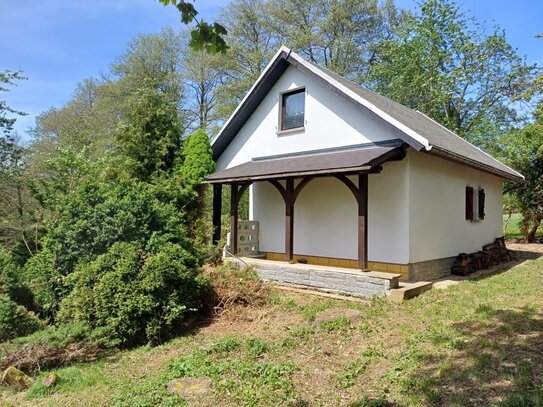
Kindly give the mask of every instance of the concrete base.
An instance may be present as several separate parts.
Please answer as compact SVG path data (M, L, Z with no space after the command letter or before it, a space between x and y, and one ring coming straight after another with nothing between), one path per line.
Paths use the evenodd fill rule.
M327 266L297 264L250 258L228 258L224 261L230 261L242 267L248 265L255 268L261 279L311 288L327 292L353 296L359 298L365 299L375 296L386 296L390 294L390 290L398 287L401 274L395 273L388 273L371 271L367 272Z
M392 289L389 297L391 301L399 302L413 298L421 294L426 291L430 290L433 286L432 282L419 281L419 282L410 283L402 282L398 288Z

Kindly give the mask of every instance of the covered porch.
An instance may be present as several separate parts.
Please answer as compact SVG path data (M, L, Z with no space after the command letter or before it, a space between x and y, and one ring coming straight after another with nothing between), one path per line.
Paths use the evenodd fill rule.
M280 194L284 210L284 252L267 253L268 259L291 263L295 261L349 268L365 271L368 270L368 176L381 173L384 162L402 160L405 156L405 145L397 140L383 143L359 146L337 151L319 152L308 152L303 154L256 158L251 161L214 173L207 178L207 182L213 184L213 208L214 242L218 242L221 236L222 187L227 184L231 190L230 205L230 252L235 255L241 254L238 247L239 221L239 204L242 196L253 183L265 183L272 186ZM356 219L353 215L352 224L356 225L356 257L331 259L324 257L319 253L309 257L306 253L295 253L295 209L297 200L303 190L311 183L320 178L332 179L345 186L356 203L357 210ZM315 263L316 258L321 262ZM299 235L298 239L305 237Z

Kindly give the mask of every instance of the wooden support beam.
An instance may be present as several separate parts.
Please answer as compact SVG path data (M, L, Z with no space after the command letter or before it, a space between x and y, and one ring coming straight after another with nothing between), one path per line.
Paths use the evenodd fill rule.
M294 179L290 178L286 180L285 197L285 257L286 261L290 261L293 259L294 227Z
M353 194L357 202L359 201L359 188L357 188L355 184L346 176L342 174L338 175L333 176L346 185Z
M238 247L237 248L238 238L238 206L239 202L238 191L238 183L231 183L231 219L230 242L230 250L233 255L237 255Z
M222 184L213 184L213 212L212 216L213 226L213 237L212 239L213 245L217 245L221 239L221 224L222 202Z
M361 270L367 270L368 239L368 218L367 220L368 212L368 174L359 174L358 199L358 262Z
M250 186L253 182L254 181L250 181L242 184L239 189L237 195L237 203L239 207L239 202L240 202L242 197L245 192Z
M286 191L284 187L280 184L278 180L272 179L271 179L267 181L269 182L278 190L282 197L285 203L286 203Z
M314 177L310 176L308 177L304 177L300 183L295 187L294 191L293 200L294 200L293 204L294 204L298 196L305 186L313 180L316 178Z

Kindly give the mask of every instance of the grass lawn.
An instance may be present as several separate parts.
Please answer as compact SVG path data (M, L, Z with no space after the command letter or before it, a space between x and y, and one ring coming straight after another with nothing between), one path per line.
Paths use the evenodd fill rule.
M268 304L260 308L248 307L232 308L215 319L206 322L191 334L171 341L159 347L143 347L118 353L93 363L73 366L57 370L62 379L56 387L48 389L41 385L39 378L31 389L25 392L11 393L4 389L0 396L10 406L175 406L192 405L215 406L329 406L333 405L360 406L543 406L543 259L537 259L477 280L465 281L444 290L434 289L413 300L399 304L381 300L365 303L343 301L279 290L273 292ZM184 400L167 392L166 383L176 377L209 377L213 384L212 392ZM363 311L361 320L353 324L341 317L317 327L311 325L320 311L333 308L355 308Z
M520 223L522 220L522 216L518 213L513 213L510 218L508 214L503 214L503 219L504 231L506 238L511 239L522 239L523 236L520 230ZM543 226L537 230L536 236L543 236Z

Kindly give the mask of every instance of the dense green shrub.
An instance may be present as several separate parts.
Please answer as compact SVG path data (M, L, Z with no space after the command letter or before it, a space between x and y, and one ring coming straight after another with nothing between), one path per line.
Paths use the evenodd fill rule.
M188 137L185 142L181 154L183 162L177 172L181 179L185 191L189 199L184 207L186 214L188 234L200 250L197 254L200 259L209 258L213 249L211 246L211 233L212 227L210 215L211 211L211 195L207 184L203 184L204 178L215 170L215 163L213 159L213 154L208 135L204 131L200 129Z
M201 184L205 177L215 170L215 163L213 159L213 154L208 135L204 131L200 129L187 138L182 151L182 155L184 159L183 165L180 169L181 175L186 186L193 189L197 189Z
M6 294L12 301L31 309L33 308L33 301L32 294L28 287L23 282L21 278L21 270L14 260L11 254L0 246L0 294Z
M72 289L71 281L69 277L79 265L85 265L94 262L98 256L107 253L114 244L120 242L130 242L142 249L162 246L166 243L178 244L186 250L192 251L192 243L186 236L182 212L178 210L176 205L163 198L175 194L170 191L163 192L158 186L137 182L126 182L106 183L94 182L84 185L62 198L57 207L58 214L50 228L44 243L44 249L28 262L25 268L25 276L34 293L36 302L43 316L53 319L58 309L60 302Z
M80 266L70 278L74 284L74 288L62 303L58 319L83 321L93 328L101 331L105 338L112 341L116 340L122 345L129 345L143 341L158 342L174 333L176 327L189 311L201 307L203 297L207 289L207 283L199 273L196 259L179 244L165 243L152 252L143 250L137 243L115 243L108 252L99 256L89 264Z
M21 336L27 335L36 331L43 327L43 325L39 319L32 313L22 306L17 304L4 294L0 294L0 342L12 339Z

